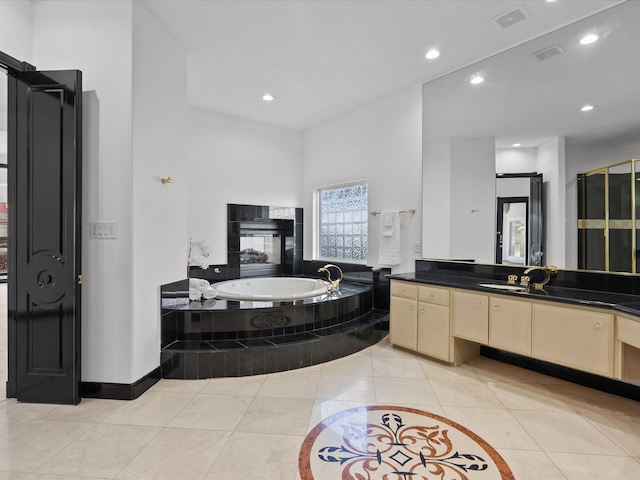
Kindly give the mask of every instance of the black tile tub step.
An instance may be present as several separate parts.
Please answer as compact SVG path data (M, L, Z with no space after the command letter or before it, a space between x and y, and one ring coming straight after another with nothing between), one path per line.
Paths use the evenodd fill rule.
M161 366L163 378L174 378L189 379L243 376L279 372L319 364L351 354L375 344L388 334L389 324L388 311L374 309L354 320L330 327L305 332L250 339L203 341L176 341L161 350Z

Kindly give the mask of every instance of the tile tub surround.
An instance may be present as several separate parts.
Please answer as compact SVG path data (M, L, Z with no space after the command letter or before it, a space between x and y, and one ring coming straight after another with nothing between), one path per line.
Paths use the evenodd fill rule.
M253 302L218 299L204 302L190 302L185 289L188 279L162 286L161 369L163 378L190 379L254 375L302 368L345 356L374 344L388 333L388 311L373 308L373 288L368 285L342 283L340 297L316 297L292 301L270 302Z

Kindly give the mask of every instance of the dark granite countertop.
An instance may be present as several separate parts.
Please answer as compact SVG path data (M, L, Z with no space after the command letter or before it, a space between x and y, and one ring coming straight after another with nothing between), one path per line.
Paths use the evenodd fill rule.
M386 275L387 278L398 280L473 290L491 294L504 295L557 302L601 308L611 309L638 317L640 322L640 296L632 294L552 286L548 284L542 291L530 288L526 291L512 291L480 286L481 283L506 284L508 282L486 277L475 276L467 274L449 274L442 272L411 272Z

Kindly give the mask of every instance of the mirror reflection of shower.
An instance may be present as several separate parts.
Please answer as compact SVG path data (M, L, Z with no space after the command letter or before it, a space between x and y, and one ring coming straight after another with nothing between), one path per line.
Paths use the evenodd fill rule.
M528 257L527 246L527 221L528 201L528 197L517 197L515 198L498 198L498 246L496 262L500 264L525 265Z

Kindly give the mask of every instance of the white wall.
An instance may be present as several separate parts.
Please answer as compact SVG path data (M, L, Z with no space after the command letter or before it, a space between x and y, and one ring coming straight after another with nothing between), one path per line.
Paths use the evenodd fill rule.
M136 2L133 6L133 215L133 306L132 320L133 348L132 379L137 380L159 366L160 324L160 285L186 277L187 221L188 164L184 160L187 144L187 62L186 51L145 7ZM175 180L173 184L162 184L161 178L170 176Z
M495 263L495 229L496 218L495 207L496 203L495 182L495 138L451 138L451 183L449 193L451 197L450 259L472 259L477 262Z
M315 188L362 179L367 179L369 200L368 207L370 212L394 209L402 210L415 209L415 215L401 214L402 246L402 263L392 268L394 272L413 271L415 259L420 257L420 253L414 253L414 242L421 240L421 134L421 86L416 86L364 106L304 132L303 146L304 174L302 180L305 215L304 232L304 259L313 259L313 194ZM378 266L378 253L379 217L369 215L368 266Z
M422 224L422 254L423 258L446 259L451 259L450 246L452 217L451 212L451 196L452 170L450 165L451 145L449 138L423 143L422 188L422 207L423 211Z
M191 107L188 116L188 149L185 157L189 160L186 175L188 186L188 209L184 212L188 219L188 237L205 242L210 248L209 264L227 264L227 203L298 207L303 207L302 184L303 169L302 156L302 133L294 130L269 125L207 110ZM309 212L305 210L305 223L310 219Z
M34 64L40 69L80 69L83 73L83 90L96 92L94 101L85 107L85 114L99 122L98 132L87 140L99 141L99 145L86 145L87 149L97 151L98 158L84 159L83 178L90 181L83 186L83 260L82 381L129 383L138 379L133 377L132 308L135 294L132 281L133 200L132 135L132 6L130 1L87 1L34 2L33 31ZM118 238L114 240L89 240L88 222L113 221L118 222ZM99 107L99 112L86 111L93 107Z
M566 144L566 191L565 195L566 207L566 262L567 268L577 268L577 220L578 216L577 209L577 175L596 169L635 158L640 158L640 143L636 144L600 147L577 147Z
M537 165L537 148L496 148L496 173L531 173L536 171Z
M564 210L566 193L565 180L566 176L565 169L565 137L556 137L550 139L538 147L537 171L543 175L544 232L545 245L544 250L543 264L554 265L565 268L566 264L565 237L566 225L565 208Z

